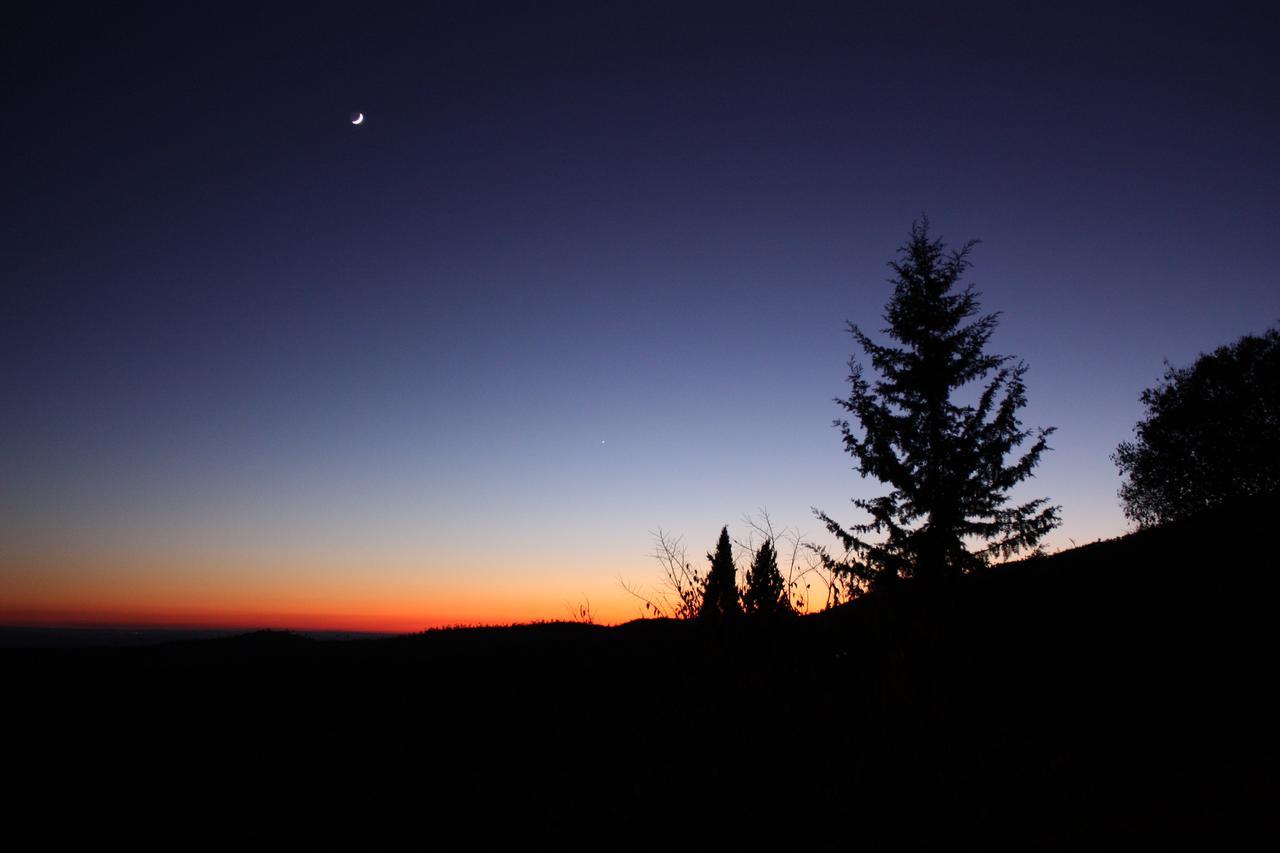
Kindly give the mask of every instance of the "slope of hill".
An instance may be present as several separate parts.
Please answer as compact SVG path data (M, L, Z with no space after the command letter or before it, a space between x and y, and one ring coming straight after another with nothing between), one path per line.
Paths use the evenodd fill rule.
M946 598L906 589L787 624L714 630L686 623L640 622L614 628L565 624L440 631L400 638L327 643L269 634L129 649L0 649L11 749L8 775L23 782L10 814L63 834L140 839L175 821L200 835L273 831L290 840L435 843L462 835L469 845L549 838L561 845L636 847L703 842L835 846L973 843L1066 848L1196 841L1218 846L1278 827L1274 673L1276 560L1270 547L1276 500L1218 510L1178 524L1007 566L968 579Z

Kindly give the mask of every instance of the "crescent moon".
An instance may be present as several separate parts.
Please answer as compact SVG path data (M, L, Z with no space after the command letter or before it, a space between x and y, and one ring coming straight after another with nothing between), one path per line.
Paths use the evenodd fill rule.
M351 120L352 125L359 125L363 123L364 117L363 113L356 113Z

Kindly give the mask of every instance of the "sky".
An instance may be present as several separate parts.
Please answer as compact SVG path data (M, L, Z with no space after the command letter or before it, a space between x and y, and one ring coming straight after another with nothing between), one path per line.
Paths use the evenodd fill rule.
M836 4L477 3L25 4L5 24L0 386L0 623L201 625L413 631L432 626L564 618L584 603L605 623L641 615L620 584L655 585L654 531L678 534L699 563L724 524L740 539L759 512L828 545L812 508L857 522L850 499L884 492L857 474L832 425L855 348L845 323L880 330L892 258L921 214L952 247L979 238L969 278L1001 321L989 348L1028 363L1025 426L1058 428L1035 476L1014 494L1061 505L1063 524L1046 543L1050 551L1126 533L1111 454L1143 413L1138 397L1165 369L1280 321L1274 250L1280 242L1280 60L1273 44L1280 13L1264 4Z

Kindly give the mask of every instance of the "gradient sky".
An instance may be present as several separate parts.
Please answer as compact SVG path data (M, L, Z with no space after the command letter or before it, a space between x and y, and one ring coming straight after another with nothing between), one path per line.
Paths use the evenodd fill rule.
M638 615L616 580L655 581L651 530L681 533L699 561L721 527L761 508L825 543L811 506L856 521L849 499L881 492L857 476L832 427L853 347L845 320L876 330L890 290L886 265L922 211L952 245L980 237L971 275L986 310L1003 312L991 348L1029 362L1026 425L1059 428L1026 497L1046 495L1063 508L1051 549L1124 533L1110 454L1142 414L1137 395L1173 363L1279 322L1280 152L1280 13L1262 4L833 4L484 3L232 5L36 4L5 22L3 282L0 323L0 622L201 624L411 630L437 624L559 618L584 598L606 622Z

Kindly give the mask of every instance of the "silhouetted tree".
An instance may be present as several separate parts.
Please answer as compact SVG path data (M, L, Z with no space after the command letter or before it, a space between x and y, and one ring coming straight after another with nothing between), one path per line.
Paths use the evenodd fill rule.
M1202 354L1190 368L1175 369L1167 364L1161 384L1143 391L1140 398L1148 414L1135 426L1135 441L1121 443L1111 458L1127 480L1118 491L1126 516L1143 527L1179 518L1236 497L1280 491L1280 331L1272 329L1260 336L1247 335L1208 354Z
M742 519L749 532L746 542L735 541L735 545L753 554L758 550L753 543L755 535L770 541L788 598L788 607L792 613L810 612L816 601L814 582L818 581L819 591L823 592L821 606L824 610L838 603L845 578L830 573L822 563L812 544L806 540L799 528L786 526L777 527L766 508L758 509L758 517L746 514Z
M721 533L714 553L708 553L707 557L710 563L710 568L706 578L705 591L698 617L705 620L713 621L740 615L741 609L736 581L736 568L733 560L732 547L726 526Z
M700 614L705 596L707 578L696 570L687 558L687 552L681 537L673 535L659 528L653 535L655 546L653 555L663 570L661 580L656 588L650 589L631 584L619 577L618 581L623 590L643 604L644 615L685 620L695 618Z
M848 328L881 378L870 384L856 358L850 359L850 396L836 402L862 425L858 435L847 420L834 421L861 476L879 479L893 488L886 496L852 501L872 519L847 529L816 508L815 513L846 549L842 560L820 553L831 569L854 576L862 590L904 577L935 581L955 576L1003 556L1032 547L1059 522L1059 509L1040 499L1008 507L1008 490L1031 475L1054 429L1024 430L1016 413L1026 404L1023 363L984 351L999 316L991 313L965 323L978 312L978 294L971 285L954 290L970 264L968 256L976 240L949 254L941 239L930 239L927 217L914 224L898 259L890 262L894 292L886 307L884 332L901 347L878 345L851 322ZM952 393L974 382L983 382L975 405L958 405ZM1005 456L1034 434L1035 440L1022 456L1006 465ZM877 543L863 537L872 533L884 535ZM971 552L965 541L978 545Z
M742 595L743 609L746 615L769 617L793 612L786 585L778 566L776 553L771 539L767 538L756 552L746 578L746 585Z

